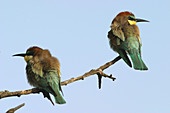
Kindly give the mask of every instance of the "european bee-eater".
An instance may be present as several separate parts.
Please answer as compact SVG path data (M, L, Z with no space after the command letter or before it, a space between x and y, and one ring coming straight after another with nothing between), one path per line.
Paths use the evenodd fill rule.
M131 61L129 59L127 55L127 53L129 54L133 63L133 65L134 69L139 70L148 70L147 66L146 66L141 58L141 45L142 47L140 36L139 30L136 24L138 22L150 22L148 21L143 19L139 19L135 18L134 14L130 12L126 11L125 12L121 12L116 16L112 22L111 27L110 25L111 29L108 33L108 37L110 40L110 47L119 54L124 61L131 67L132 67Z
M27 49L26 53L22 54L16 54L12 56L19 56L24 57L25 60L27 64L26 68L26 72L28 81L30 84L31 85L44 91L45 96L48 98L49 94L49 93L53 95L55 99L55 102L59 104L63 104L67 102L63 99L63 98L60 92L61 91L62 93L61 85L60 80L61 82L60 69L60 64L57 58L53 57L48 50L39 48L35 46L28 49Z

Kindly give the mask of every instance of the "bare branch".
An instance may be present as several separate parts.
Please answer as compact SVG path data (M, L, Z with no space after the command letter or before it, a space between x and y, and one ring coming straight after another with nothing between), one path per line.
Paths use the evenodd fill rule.
M24 103L14 108L12 108L5 113L13 113L17 110L24 106L26 104Z
M76 78L72 78L61 83L61 85L66 85L73 82L80 80L84 80L84 78L98 73L102 71L115 63L121 59L121 57L119 56L117 57L113 60L103 65L96 69L93 69L83 75ZM107 78L109 78L113 80L116 79L114 77L106 75L107 74L103 74L101 75Z
M25 95L33 93L38 93L42 91L36 88L32 88L34 89L30 89L21 91L10 92L6 90L7 91L4 91L0 92L0 99L3 98L7 97L16 96L20 97L21 95Z
M71 78L71 79L61 82L61 85L66 85L73 82L80 80L85 80L83 79L92 75L97 74L99 77L99 75L113 80L113 81L115 80L114 76L113 78L111 74L110 76L104 73L103 74L103 70L107 68L115 63L121 59L121 57L119 56L117 57L113 60L103 65L96 69L93 69L81 76L75 78ZM0 91L0 99L7 97L16 96L20 97L21 95L25 95L33 93L33 94L36 93L44 92L42 91L41 90L37 88L32 88L34 89L31 89L20 91L11 92L7 91ZM101 83L98 84L100 84L99 87L101 87Z

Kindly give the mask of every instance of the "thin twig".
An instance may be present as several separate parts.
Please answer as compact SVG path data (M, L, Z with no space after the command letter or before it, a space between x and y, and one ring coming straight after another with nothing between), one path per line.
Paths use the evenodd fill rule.
M26 104L24 103L14 108L9 109L6 113L13 113L17 110L24 106Z
M100 89L101 89L102 77L106 77L112 79L114 81L116 78L112 76L112 73L110 76L106 74L100 69L99 70L97 74L98 76L98 82L99 86L98 84L99 88Z
M73 82L80 80L84 80L84 78L88 77L95 74L99 74L104 77L111 79L114 81L115 80L114 76L113 78L111 74L110 76L104 73L103 74L103 70L107 68L115 63L121 59L121 57L119 56L117 57L113 60L103 65L96 69L93 69L81 76L74 78L72 78L68 80L61 82L61 85L66 85ZM38 93L42 92L40 89L34 88L32 89L31 89L20 91L11 92L7 91L0 91L0 99L7 97L17 96L20 97L21 95L25 95L33 93L34 95L34 93Z

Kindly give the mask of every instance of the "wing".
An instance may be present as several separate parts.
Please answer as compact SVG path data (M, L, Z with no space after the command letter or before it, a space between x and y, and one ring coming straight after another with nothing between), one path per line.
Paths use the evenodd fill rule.
M45 74L45 78L47 82L48 86L49 89L52 94L56 96L58 92L56 91L59 91L60 77L58 77L57 72L57 70L50 70Z
M131 40L136 40L138 42L139 46L139 52L141 56L141 49L142 43L141 42L140 33L138 28L137 25L133 25L129 26L127 25L128 26L124 26L124 34L127 39L125 40L129 40L128 39L133 37L134 39ZM124 44L124 46L126 45L128 44ZM132 45L133 45L133 44L132 43Z
M122 48L122 43L125 43L125 41L123 41L117 36L113 34L113 30L111 29L108 33L108 37L110 40L110 45L113 50L117 51L119 49L125 49L126 50L127 46L126 48Z
M50 60L47 59L52 57L51 56L51 55L49 51L48 50L44 50L40 52L42 53L41 54L37 54L39 55L33 57L33 58L30 62L32 69L32 70L35 74L41 76L39 77L43 77L44 73L44 71L47 71L49 69L46 67L50 67Z
M60 64L57 58L53 57L51 57L49 58L43 61L45 61L49 63L46 65L44 65L44 70L50 70L51 71L52 69L53 72L54 73L49 75L56 77L55 79L59 80L57 81L59 89L63 94L61 87L61 83L59 82L61 82L61 78L60 73L61 75L60 70Z
M43 67L42 63L38 57L39 56L35 56L34 58L29 61L29 63L31 66L32 70L35 74L41 76L39 77L43 77L43 73L44 75L43 71Z
M51 93L54 95L56 103L62 104L66 103L62 96L60 92L61 91L60 76L58 74L57 70L52 70L48 71L48 72L45 77L48 85L48 89L50 90L50 94Z
M112 33L117 37L115 38L118 38L123 41L125 41L125 38L123 30L121 26L116 26L113 24L111 24Z
M117 36L116 37L113 33L111 29L108 33L108 37L110 40L110 45L112 49L119 53L119 54L124 61L131 67L132 67L132 65L127 55L125 49L126 51L127 47L122 47L121 48L122 44L120 46L120 40ZM124 43L125 43L125 41L121 42ZM119 39L119 43L118 41Z
M140 45L139 48L139 53L141 57L141 49L142 43L141 42L141 38L139 36L137 37Z

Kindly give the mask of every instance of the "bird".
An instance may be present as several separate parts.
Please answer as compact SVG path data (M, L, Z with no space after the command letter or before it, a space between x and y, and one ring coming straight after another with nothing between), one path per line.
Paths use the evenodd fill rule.
M27 49L26 53L16 54L12 56L19 56L23 57L27 64L26 67L26 72L28 83L33 86L43 91L44 97L46 97L52 102L53 106L54 104L50 97L49 93L53 95L57 104L65 104L66 102L62 96L61 82L60 67L60 63L58 59L52 56L49 50L40 48L41 47L34 46Z
M107 37L108 37L110 45L110 46L113 50L119 54L119 55L125 62L130 68L131 66L132 68L131 60L132 61L133 63L133 68L136 70L148 70L148 68L143 61L141 57L141 46L142 46L139 29L137 25L135 24L138 22L150 22L147 20L141 19L137 19L134 14L128 11L123 11L125 12L120 12L113 20L110 27L111 29L108 33ZM130 56L131 62L129 58L128 55Z

